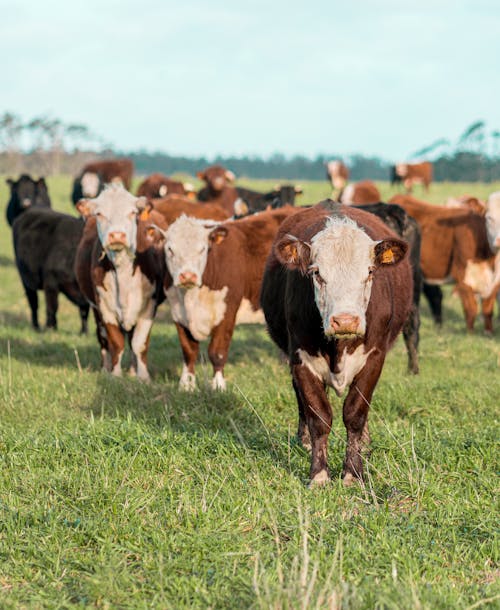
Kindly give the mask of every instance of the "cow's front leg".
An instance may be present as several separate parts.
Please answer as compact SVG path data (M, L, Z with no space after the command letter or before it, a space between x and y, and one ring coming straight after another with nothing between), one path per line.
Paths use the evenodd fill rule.
M121 365L121 360L123 355L125 343L125 338L121 330L117 325L111 324L105 324L105 327L109 352L111 360L111 373L116 376L121 376L122 372Z
M188 329L180 324L176 323L177 330L183 356L183 368L179 383L179 389L187 391L191 391L196 388L195 365L199 351L199 342L195 340Z
M213 367L214 376L212 380L212 389L224 391L226 388L226 382L224 376L224 367L227 360L229 348L235 326L236 312L232 312L226 311L224 319L218 326L214 328L208 350L208 355Z
M306 450L310 452L312 447L311 444L311 439L306 419L305 413L305 409L300 389L297 385L296 381L292 379L293 386L296 396L298 407L298 412L299 418L297 435L298 439L302 445Z
M150 376L147 367L147 357L150 338L150 334L153 322L153 318L140 318L137 322L133 331L131 341L130 343L133 354L133 359L135 367L132 368L131 372L136 374L139 379L145 381L150 381Z
M371 355L362 371L355 377L351 385L343 406L343 419L347 432L347 444L342 476L345 485L350 485L357 479L362 480L363 474L362 454L367 451L370 440L368 425L368 415L370 403L374 389L380 376L385 357L383 352L378 350Z
M301 397L305 412L305 417L310 434L311 452L310 486L323 485L331 479L327 463L327 446L332 420L332 410L326 394L324 382L304 365L296 364L291 367L294 386Z

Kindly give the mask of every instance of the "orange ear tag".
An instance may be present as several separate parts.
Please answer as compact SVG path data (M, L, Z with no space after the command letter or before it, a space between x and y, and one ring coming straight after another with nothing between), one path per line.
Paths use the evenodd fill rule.
M150 214L149 213L149 209L147 209L145 208L141 213L139 217L140 220L144 221L148 219Z
M381 259L382 264L390 264L394 262L395 258L392 249L388 249L383 252Z

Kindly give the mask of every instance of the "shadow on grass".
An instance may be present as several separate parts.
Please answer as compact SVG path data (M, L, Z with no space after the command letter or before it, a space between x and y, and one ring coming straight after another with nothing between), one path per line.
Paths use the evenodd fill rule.
M0 267L14 267L15 264L13 259L2 255L0 255Z

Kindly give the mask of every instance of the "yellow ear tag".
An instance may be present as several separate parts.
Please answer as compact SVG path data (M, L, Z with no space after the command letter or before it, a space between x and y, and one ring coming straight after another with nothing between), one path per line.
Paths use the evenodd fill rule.
M149 209L147 209L145 208L141 213L139 217L140 219L140 220L144 221L148 219L149 217Z
M214 239L214 243L217 244L221 243L223 241L224 237L224 236L220 234L216 234L215 238Z
M381 259L382 264L390 264L394 262L395 258L393 251L389 248L383 252Z

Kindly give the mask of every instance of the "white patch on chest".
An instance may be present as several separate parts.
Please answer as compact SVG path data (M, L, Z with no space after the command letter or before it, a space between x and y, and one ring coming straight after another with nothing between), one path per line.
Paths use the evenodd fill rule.
M473 262L469 260L466 266L464 278L464 283L468 285L473 291L481 296L481 298L487 298L491 293L494 281L494 275L493 270L487 261Z
M244 298L242 300L236 316L236 324L265 324L265 319L264 314L262 309L254 309L251 303L248 299Z
M188 290L184 290L174 286L172 286L165 292L170 305L172 317L174 321L189 329L194 338L198 341L206 339L210 336L211 330L222 321L227 307L225 300L228 290L227 286L219 290L212 290L205 286L192 288Z
M312 373L326 384L334 388L337 395L341 396L344 391L351 383L354 378L364 367L370 354L374 351L374 347L366 353L364 344L361 344L349 355L345 349L336 366L336 372L332 372L325 358L322 355L312 356L306 351L301 349L297 350L301 363L307 367Z
M116 324L129 331L135 326L139 317L153 320L154 310L154 303L152 298L155 287L141 271L138 265L134 271L132 261L128 259L120 262L115 269L106 273L103 280L103 285L96 287L99 298L99 309L105 323Z

